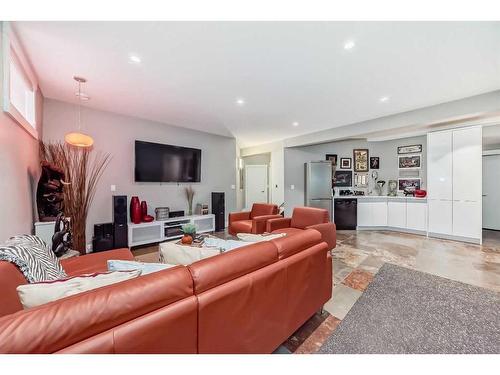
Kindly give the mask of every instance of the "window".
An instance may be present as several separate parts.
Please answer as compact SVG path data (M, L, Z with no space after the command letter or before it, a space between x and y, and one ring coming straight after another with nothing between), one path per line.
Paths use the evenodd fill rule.
M3 64L4 69L3 76L4 88L3 93L4 97L3 106L3 110L7 113L35 138L38 138L36 118L36 94L37 84L29 64L14 35L7 22L3 22L2 27L3 41L2 45L4 57Z

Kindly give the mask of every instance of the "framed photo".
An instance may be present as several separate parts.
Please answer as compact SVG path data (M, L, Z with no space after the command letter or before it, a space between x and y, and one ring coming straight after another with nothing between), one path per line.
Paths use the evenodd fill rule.
M422 158L420 154L416 155L402 155L398 156L398 168L407 170L412 169L421 169L421 158Z
M351 169L352 167L352 158L340 158L340 169Z
M334 183L334 187L351 187L352 185L352 179L353 175L352 171L337 171L335 172Z
M354 171L357 172L368 172L369 168L368 161L369 163L369 153L368 149L354 149L353 151L354 167Z
M366 173L354 173L354 186L358 188L364 188L368 186L368 174Z
M380 164L379 157L370 157L370 169L378 169L380 168Z
M415 145L399 146L397 149L397 153L400 154L410 154L421 153L422 151L422 146L420 143L419 145Z
M338 159L336 154L326 154L326 160L327 160L332 162L332 166L335 167L337 165L337 161Z
M415 190L420 189L421 185L421 178L398 178L398 191L402 192L406 189Z

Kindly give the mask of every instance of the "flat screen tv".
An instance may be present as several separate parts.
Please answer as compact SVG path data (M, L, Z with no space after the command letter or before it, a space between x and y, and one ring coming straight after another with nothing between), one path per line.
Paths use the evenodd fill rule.
M201 176L201 149L196 149L170 145L139 141L135 140L135 182L200 182Z

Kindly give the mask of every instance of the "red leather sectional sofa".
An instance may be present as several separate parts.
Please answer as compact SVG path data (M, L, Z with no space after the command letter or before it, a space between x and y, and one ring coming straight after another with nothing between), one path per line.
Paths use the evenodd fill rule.
M26 282L15 266L0 261L0 276L3 288L0 300L0 353L271 353L330 299L332 290L332 262L328 247L317 230L309 229L288 237L254 244L194 263L188 267L180 266L69 297L23 311L15 290L16 286ZM63 266L69 275L105 271L107 259L133 259L128 248L89 255L63 261Z

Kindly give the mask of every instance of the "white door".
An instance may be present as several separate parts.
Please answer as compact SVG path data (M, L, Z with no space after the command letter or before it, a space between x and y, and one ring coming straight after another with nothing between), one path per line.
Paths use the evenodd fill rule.
M487 229L500 230L500 201L499 188L498 188L500 180L500 155L489 155L487 156L483 156L483 196L482 204L483 208L483 227Z
M430 199L451 200L453 191L452 190L453 165L452 132L450 131L428 133L428 141L427 154L428 158L427 165L427 179L428 195Z
M268 165L246 165L245 168L245 204L246 208L251 208L253 203L268 203Z
M482 181L482 129L479 127L456 130L453 133L453 201L459 201L480 202L482 191L481 187Z

